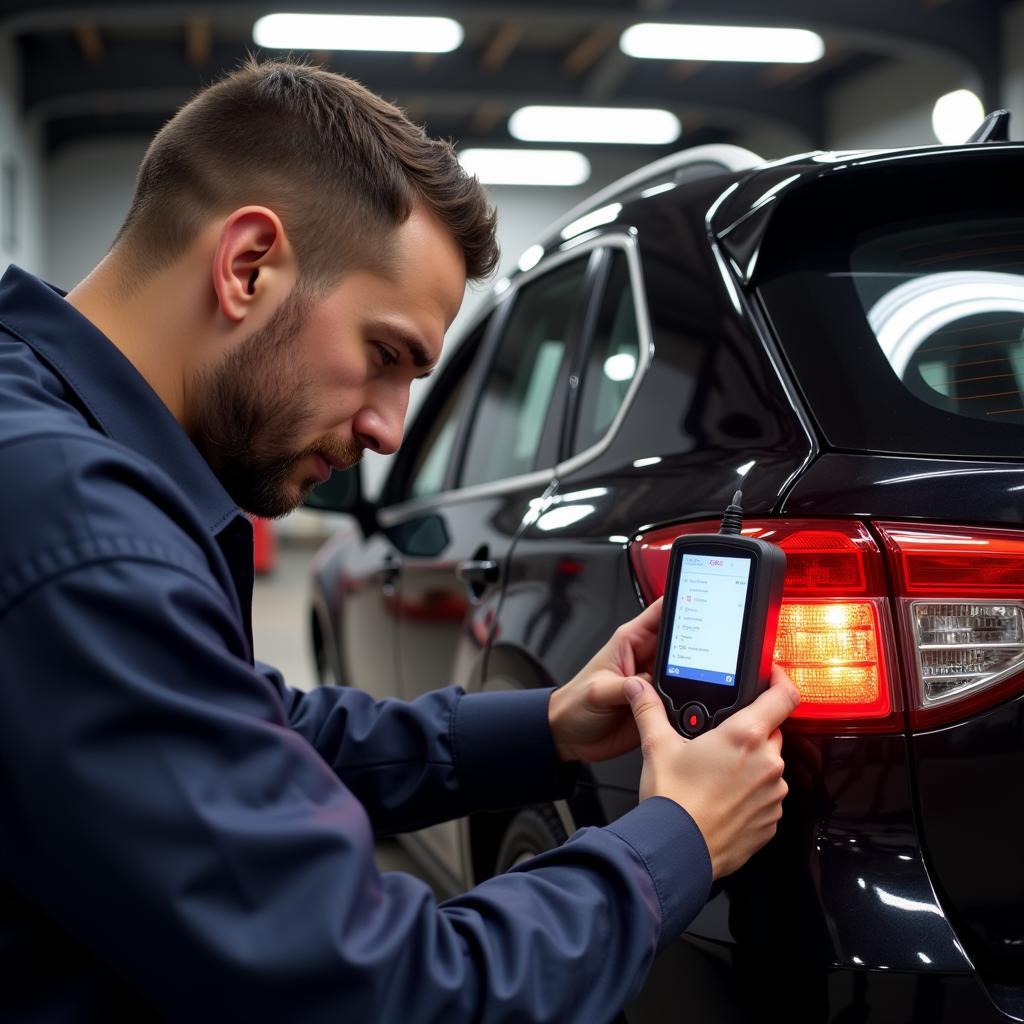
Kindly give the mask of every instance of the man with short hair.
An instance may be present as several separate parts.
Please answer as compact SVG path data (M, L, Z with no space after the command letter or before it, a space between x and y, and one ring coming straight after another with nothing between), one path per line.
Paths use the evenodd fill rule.
M678 936L705 900L711 879L734 870L773 835L784 792L778 727L798 698L780 672L769 692L713 733L687 744L672 731L646 674L655 650L658 604L623 626L577 677L555 691L466 695L454 686L407 705L332 686L301 694L251 656L251 528L239 509L271 517L293 509L314 484L355 463L364 449L392 453L400 444L410 384L435 366L467 281L495 267L494 214L447 144L429 139L395 108L344 77L292 63L248 64L191 100L156 136L142 165L131 211L109 254L67 297L14 267L0 281L0 649L4 698L0 737L0 1020L488 1021L603 1021L636 993L656 952ZM439 906L418 879L376 871L372 838L491 808L555 800L570 793L578 762L616 757L644 742L641 805L607 827L583 829L562 846Z

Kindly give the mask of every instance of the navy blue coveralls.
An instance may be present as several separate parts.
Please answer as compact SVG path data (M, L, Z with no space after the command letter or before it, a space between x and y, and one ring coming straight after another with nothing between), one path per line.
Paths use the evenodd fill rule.
M329 686L308 694L287 688L277 671L253 662L250 619L252 556L251 529L173 416L119 350L48 285L13 267L0 283L0 1021L136 1021L155 1018L258 1022L601 1022L637 992L655 953L679 935L707 898L711 872L705 844L689 816L669 799L651 798L606 828L583 828L562 846L439 906L426 885L407 874L377 872L373 836L412 829L481 810L563 797L569 784L547 728L548 691L467 695L455 686L411 702L375 702L361 692Z

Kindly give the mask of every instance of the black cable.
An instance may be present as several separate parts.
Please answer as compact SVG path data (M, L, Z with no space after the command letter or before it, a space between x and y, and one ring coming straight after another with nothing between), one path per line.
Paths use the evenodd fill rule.
M730 504L725 511L721 521L720 534L737 535L741 533L743 518L743 512L741 504L742 498L742 490L737 490Z

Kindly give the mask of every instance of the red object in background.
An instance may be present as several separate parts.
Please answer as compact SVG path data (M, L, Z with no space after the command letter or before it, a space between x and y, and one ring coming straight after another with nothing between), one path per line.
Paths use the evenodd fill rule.
M267 573L272 571L276 564L276 538L272 522L266 519L250 516L253 528L254 544L254 569L256 573Z

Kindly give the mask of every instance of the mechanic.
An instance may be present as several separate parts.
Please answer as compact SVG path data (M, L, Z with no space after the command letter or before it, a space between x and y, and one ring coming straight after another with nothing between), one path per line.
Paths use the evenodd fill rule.
M364 449L392 453L400 443L410 384L435 365L469 279L495 267L494 214L447 144L429 139L398 110L345 77L295 64L250 62L196 96L159 132L146 154L126 223L102 263L67 296L13 266L0 281L0 654L4 707L0 721L0 1019L6 1022L175 1019L254 1022L607 1021L638 991L656 952L678 937L706 900L711 880L734 870L774 834L784 792L779 727L799 698L778 670L770 690L720 728L688 744L673 732L645 673L653 660L659 605L626 624L576 677L557 690L467 695L454 686L408 704L333 686L302 694L251 655L252 538L243 510L268 517L287 513L319 479L353 464ZM440 905L419 879L375 869L373 838L479 811L565 798L582 763L618 756L642 743L641 804L605 828L583 828L563 845Z

